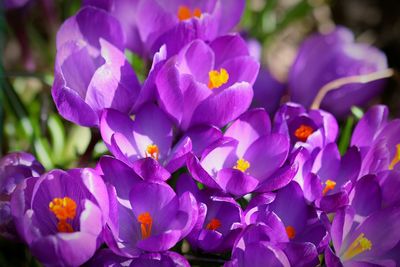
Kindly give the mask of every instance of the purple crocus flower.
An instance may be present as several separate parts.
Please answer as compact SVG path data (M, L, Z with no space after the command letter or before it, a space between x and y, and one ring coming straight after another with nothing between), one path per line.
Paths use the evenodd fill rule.
M104 157L100 159L98 169L102 171L103 179L109 184L110 190L110 206L113 207L110 211L110 219L108 223L108 227L104 234L106 243L113 252L119 255L127 257L137 257L146 252L160 252L165 251L171 248L179 241L185 237L192 229L197 220L198 214L197 203L193 195L187 192L178 197L169 185L158 179L160 175L156 174L152 177L142 180L131 168L120 161L109 157Z
M287 135L290 139L292 145L295 149L299 147L304 147L311 153L316 148L324 148L328 143L335 142L338 134L338 125L335 118L329 113L322 110L311 110L307 111L303 106L293 103L286 103L279 108L275 115L274 122L274 131Z
M307 107L309 107L320 89L327 83L339 78L348 76L372 73L387 68L387 60L385 54L376 48L365 44L358 44L354 42L354 35L347 29L342 27L338 27L328 34L315 34L304 41L300 48L296 59L290 71L288 80L290 93L292 101L300 103ZM366 84L349 84L328 93L322 102L320 107L332 113L337 117L343 117L349 113L351 106L356 105L364 105L375 96L380 93L383 88L384 81L377 81Z
M183 267L188 267L190 266L186 259L181 255L177 253L171 251L167 251L160 253L148 253L142 254L136 258L129 258L121 256L114 254L111 250L107 249L103 249L98 251L91 261L86 265L96 267L100 266L105 267L119 267L123 266L136 267L150 266L151 267L176 267L174 266Z
M318 264L318 254L315 246L311 243L299 243L291 242L290 243L283 224L277 215L272 212L256 211L248 219L251 224L247 226L236 241L232 253L231 260L224 265L225 267L268 266L315 266Z
M328 239L327 230L324 224L320 219L320 217L314 207L308 205L300 187L296 182L292 181L291 183L276 192L273 199L271 197L271 193L267 196L257 196L250 201L249 208L246 212L246 216L249 216L254 210L260 210L264 209L275 213L282 221L285 226L286 232L291 242L309 242L313 243L320 253L322 252L327 244ZM321 216L326 216L322 213Z
M0 235L10 239L17 239L17 234L12 220L10 202L11 196L18 184L19 184L25 179L31 177L38 177L45 171L44 167L37 161L33 155L23 152L14 152L5 156L0 159Z
M252 107L262 107L266 109L269 114L275 114L279 107L281 98L282 98L285 92L286 86L285 84L277 80L270 72L267 68L261 67L258 75L253 87L254 91L254 96L253 100Z
M294 179L300 185L303 190L305 198L309 201L314 203L317 208L327 212L334 212L335 210L348 204L348 195L356 182L359 174L361 163L360 153L356 147L351 147L342 158L336 144L331 142L315 156L310 155L304 150L299 153L294 161L303 166L301 170Z
M390 170L399 170L400 165L398 163L400 160L400 138L398 133L400 132L400 119L389 121L388 116L388 110L386 106L374 106L367 112L357 125L353 133L351 141L352 145L358 146L360 148L362 155L362 165L360 173L360 177L367 174L377 174L383 171Z
M115 19L104 11L92 7L88 7L83 9L64 23L57 35L57 51L55 67L55 79L52 89L52 95L59 113L66 119L83 126L97 126L99 122L99 117L103 109L112 108L128 114L132 109L139 93L140 85L134 72L124 55L123 50L122 33L118 23Z
M400 218L400 205L387 205L384 195L387 193L380 188L378 178L373 175L367 175L360 179L355 186L350 197L350 206L344 207L337 211L332 224L331 233L335 254L328 246L325 251L325 260L328 266L367 266L371 265L386 266L397 266L391 256L391 250L400 242L400 234L397 230L398 222Z
M101 1L85 0L83 4L92 5L106 9L115 17L119 20L127 37L126 46L133 51L143 56L149 57L156 52L163 44L167 44L168 54L171 55L177 53L183 46L198 38L208 41L212 40L218 36L225 34L239 22L242 13L244 9L245 1L241 0L237 1L215 0L198 1L176 0L167 2L158 0L107 0Z
M289 164L285 164L289 150L289 139L283 135L271 133L270 121L267 113L262 109L255 109L245 113L230 126L226 131L223 138L208 147L203 153L199 161L194 155L189 154L187 166L195 179L209 187L238 196L244 195L253 191L268 192L278 189L288 184L295 174L297 170L297 165Z
M39 177L32 177L24 180L16 189L12 197L11 203L12 213L17 230L21 237L28 245L32 254L40 260L44 265L55 266L78 266L87 261L95 252L102 240L101 235L108 216L108 197L107 188L99 175L93 169L74 169L69 171L53 170Z
M222 127L243 113L250 105L253 95L252 86L257 76L259 65L248 53L247 45L239 35L227 35L216 39L209 44L201 40L195 40L187 45L175 56L167 60L157 75L156 83L158 90L158 99L160 106L183 131L194 125L208 124Z
M191 151L192 147L191 141L189 137L183 139L173 148L171 149L173 138L172 124L166 114L156 106L152 104L146 104L135 116L135 120L133 120L127 115L111 109L105 111L101 119L100 128L103 139L110 150L117 158L132 166L137 172L141 169L141 165L146 164L156 166L160 163L160 165L165 167L168 171L173 172L184 164L186 160L186 154Z
M192 248L201 250L206 252L213 253L224 252L232 249L233 244L236 238L242 229L242 211L240 206L233 198L211 190L199 190L194 180L187 174L182 174L177 183L177 192L180 195L188 191L194 195L199 205L199 216L196 224L187 238Z

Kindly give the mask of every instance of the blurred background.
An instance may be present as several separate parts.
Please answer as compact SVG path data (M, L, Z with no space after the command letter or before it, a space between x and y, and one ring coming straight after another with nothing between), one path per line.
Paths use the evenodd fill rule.
M55 53L55 38L57 30L63 21L74 14L80 7L80 0L25 0L13 1L16 5L9 5L6 0L0 0L3 4L0 8L0 135L0 155L19 150L31 152L47 169L56 168L68 168L95 164L96 159L107 152L96 131L67 122L58 115L51 97L51 91ZM390 67L400 71L400 1L394 0L247 0L246 8L240 24L237 28L249 42L250 47L260 58L262 65L269 69L274 79L282 83L286 82L289 69L296 55L297 50L304 38L314 32L328 32L336 25L343 25L352 30L358 42L372 44L385 52ZM0 236L0 266L39 266L23 245L4 240ZM389 105L392 117L400 117L400 76L396 74L388 82L383 94L375 99L373 103L383 103ZM139 77L145 78L145 64L130 53L126 54ZM346 120L339 123L345 128ZM287 95L281 101L289 99Z

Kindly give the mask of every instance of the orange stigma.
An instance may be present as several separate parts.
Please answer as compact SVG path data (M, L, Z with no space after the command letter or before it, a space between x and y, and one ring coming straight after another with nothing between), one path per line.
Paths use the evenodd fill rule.
M194 17L200 18L202 14L200 9L199 8L195 8L192 12L188 6L182 5L180 7L179 5L178 12L177 16L180 22L181 21L182 21L190 19Z
M214 218L207 224L206 229L209 230L214 230L212 231L216 230L221 227L221 221L215 218Z
M288 226L284 229L286 229L287 237L288 235L289 239L293 239L295 237L296 233L295 228L291 226Z
M148 145L145 152L146 157L150 157L156 160L158 160L159 156L159 150L157 145L153 144L152 145Z
M394 157L391 162L389 166L389 170L393 170L395 166L400 160L400 144L397 144L396 147L396 151Z
M325 188L323 190L322 194L325 195L326 195L327 191L328 193L329 191L334 189L336 185L336 182L333 181L328 179L325 183Z
M224 84L227 83L229 79L229 75L226 69L222 68L219 69L221 70L211 70L209 73L209 81L208 85L209 89L213 89L218 88Z
M76 214L76 210L77 206L75 201L72 199L68 197L63 197L65 198L55 198L49 203L49 207L50 211L54 214L59 221L57 225L57 228L59 232L68 233L74 232L72 226L66 221L69 219L71 220L75 218Z
M294 135L299 141L306 142L308 138L314 131L312 127L302 124L295 130Z
M143 212L145 213L141 213L138 217L138 221L141 225L140 224L141 229L142 239L146 239L146 238L150 237L152 228L152 218L149 212Z

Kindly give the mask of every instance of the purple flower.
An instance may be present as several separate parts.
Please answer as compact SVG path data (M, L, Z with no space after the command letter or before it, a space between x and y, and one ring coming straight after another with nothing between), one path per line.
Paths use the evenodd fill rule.
M288 238L285 231L285 227L277 216L272 212L262 212L258 214L254 214L251 224L247 226L236 241L232 253L231 260L224 265L226 267L239 267L252 266L256 267L267 266L316 266L318 263L318 255L315 246L311 243L300 243L288 242Z
M247 45L239 35L228 35L218 38L209 44L201 40L195 40L184 47L178 54L167 61L157 75L156 82L160 107L166 112L181 129L185 130L194 125L207 124L222 127L243 113L250 105L253 94L252 87L258 72L259 65L248 53Z
M327 231L325 225L320 219L314 207L308 205L300 187L296 182L292 182L276 192L271 200L271 195L254 197L249 204L249 208L246 212L246 216L251 216L252 212L263 210L274 212L282 221L285 227L286 232L291 242L301 242L299 243L309 242L313 243L319 251L323 251L323 250L327 244Z
M160 253L148 253L142 254L136 258L129 258L121 256L114 254L111 250L107 249L103 249L98 251L91 261L86 265L96 267L100 266L105 267L115 267L119 266L140 267L145 266L156 267L160 266L167 267L188 267L190 266L186 259L181 255L177 253L171 251L167 251Z
M387 256L391 249L394 248L400 239L400 234L397 228L400 217L400 209L398 206L379 210L373 212L367 217L361 221L357 217L357 212L350 206L341 209L337 212L333 221L331 231L333 246L335 254L328 246L325 251L325 260L328 267L335 266L367 266L371 265L386 266L396 266L395 262ZM365 202L364 206L368 206Z
M30 154L23 152L14 152L5 156L0 159L0 235L10 239L17 239L17 234L12 220L10 202L11 196L17 186L25 179L33 176L36 177L40 176L45 170L43 166Z
M87 261L95 252L102 240L101 235L108 216L108 198L107 189L101 178L93 169L74 169L69 171L53 170L39 177L32 177L25 180L18 186L12 197L11 203L12 213L18 232L23 240L27 243L33 255L46 265L59 266L78 266Z
M199 205L199 216L196 224L187 238L192 248L196 249L200 249L203 251L216 253L231 250L234 242L236 238L242 229L242 211L240 206L233 198L208 190L199 190L193 179L187 174L182 174L177 183L177 191L179 195L183 194L188 191L194 195Z
M400 152L400 138L398 133L400 132L400 119L389 121L388 116L388 111L386 106L374 106L367 112L357 125L352 135L351 144L359 147L362 155L362 165L360 175L361 176L368 174L377 174L383 171L390 170L399 170Z
M133 51L143 56L150 56L156 52L163 44L167 44L168 55L172 55L176 53L185 45L198 38L204 40L208 41L212 40L219 35L225 34L239 22L242 13L244 9L245 1L209 0L198 2L193 2L182 0L176 0L167 2L156 0L137 0L133 1L125 0L107 0L101 1L85 0L84 3L88 5L94 5L107 10L116 18L119 20L127 37L126 46Z
M279 107L281 99L285 93L286 85L276 79L270 72L267 68L261 67L258 75L253 87L254 91L254 96L253 100L252 107L262 107L266 109L269 114L275 114Z
M147 104L140 109L133 120L127 115L111 109L105 111L102 116L100 128L103 139L110 150L117 158L132 166L138 172L143 164L150 164L158 168L165 167L169 172L173 172L186 163L186 154L192 150L191 138L187 137L178 142L175 147L171 148L173 139L172 124L166 114L153 104Z
M336 144L332 143L327 145L315 156L310 156L308 152L304 150L299 153L294 161L303 167L294 179L301 187L307 200L314 203L317 208L327 212L334 212L335 210L348 204L348 195L356 182L359 174L361 163L360 153L356 147L350 148L343 157L341 157Z
M192 229L197 220L198 214L197 204L193 195L188 192L178 197L170 186L157 178L160 175L155 174L152 180L143 180L130 168L122 162L109 157L104 157L100 159L98 168L102 171L103 179L109 184L110 190L110 219L108 223L108 227L105 233L105 240L110 249L116 254L127 257L137 257L141 254L147 252L161 252L172 248L175 244L186 236Z
M235 195L240 196L254 191L267 192L278 189L288 184L295 174L297 170L297 166L289 163L285 164L289 150L289 140L283 134L272 134L270 128L270 121L267 113L262 109L255 109L245 113L228 128L225 133L223 138L209 146L203 153L199 161L194 155L189 155L187 164L190 172L196 180L211 188L217 189Z
M122 34L118 22L104 11L90 7L83 9L64 23L57 35L57 51L55 67L55 79L52 90L53 99L60 114L67 119L82 126L98 126L100 113L104 108L112 108L128 114L132 109L139 93L140 85L134 72L124 56L123 49Z
M304 147L311 153L316 148L324 148L328 143L335 142L338 134L338 125L335 118L331 114L321 110L311 110L307 111L303 106L293 103L286 103L279 108L275 115L274 122L274 131L287 135L290 139L292 145L295 149L299 147Z
M329 82L342 77L365 74L382 70L387 68L387 59L383 52L373 47L363 44L358 44L354 42L354 36L348 29L338 26L335 30L328 34L315 34L304 41L300 48L297 56L289 74L289 88L292 101L300 103L307 107L309 107L320 89ZM328 93L322 102L321 108L325 109L338 117L343 117L349 113L351 106L356 105L364 105L375 96L380 93L383 88L384 81L376 81L366 84L349 84Z

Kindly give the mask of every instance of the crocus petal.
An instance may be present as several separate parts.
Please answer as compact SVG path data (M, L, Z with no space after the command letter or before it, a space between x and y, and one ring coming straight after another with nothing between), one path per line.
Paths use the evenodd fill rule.
M219 171L216 178L216 181L221 188L225 191L234 195L241 196L253 191L258 185L259 181L253 177L242 172L242 171L230 168L226 168Z
M194 112L190 125L211 124L220 127L235 119L249 107L253 96L251 85L245 82L240 82L220 92L209 97L198 106Z

